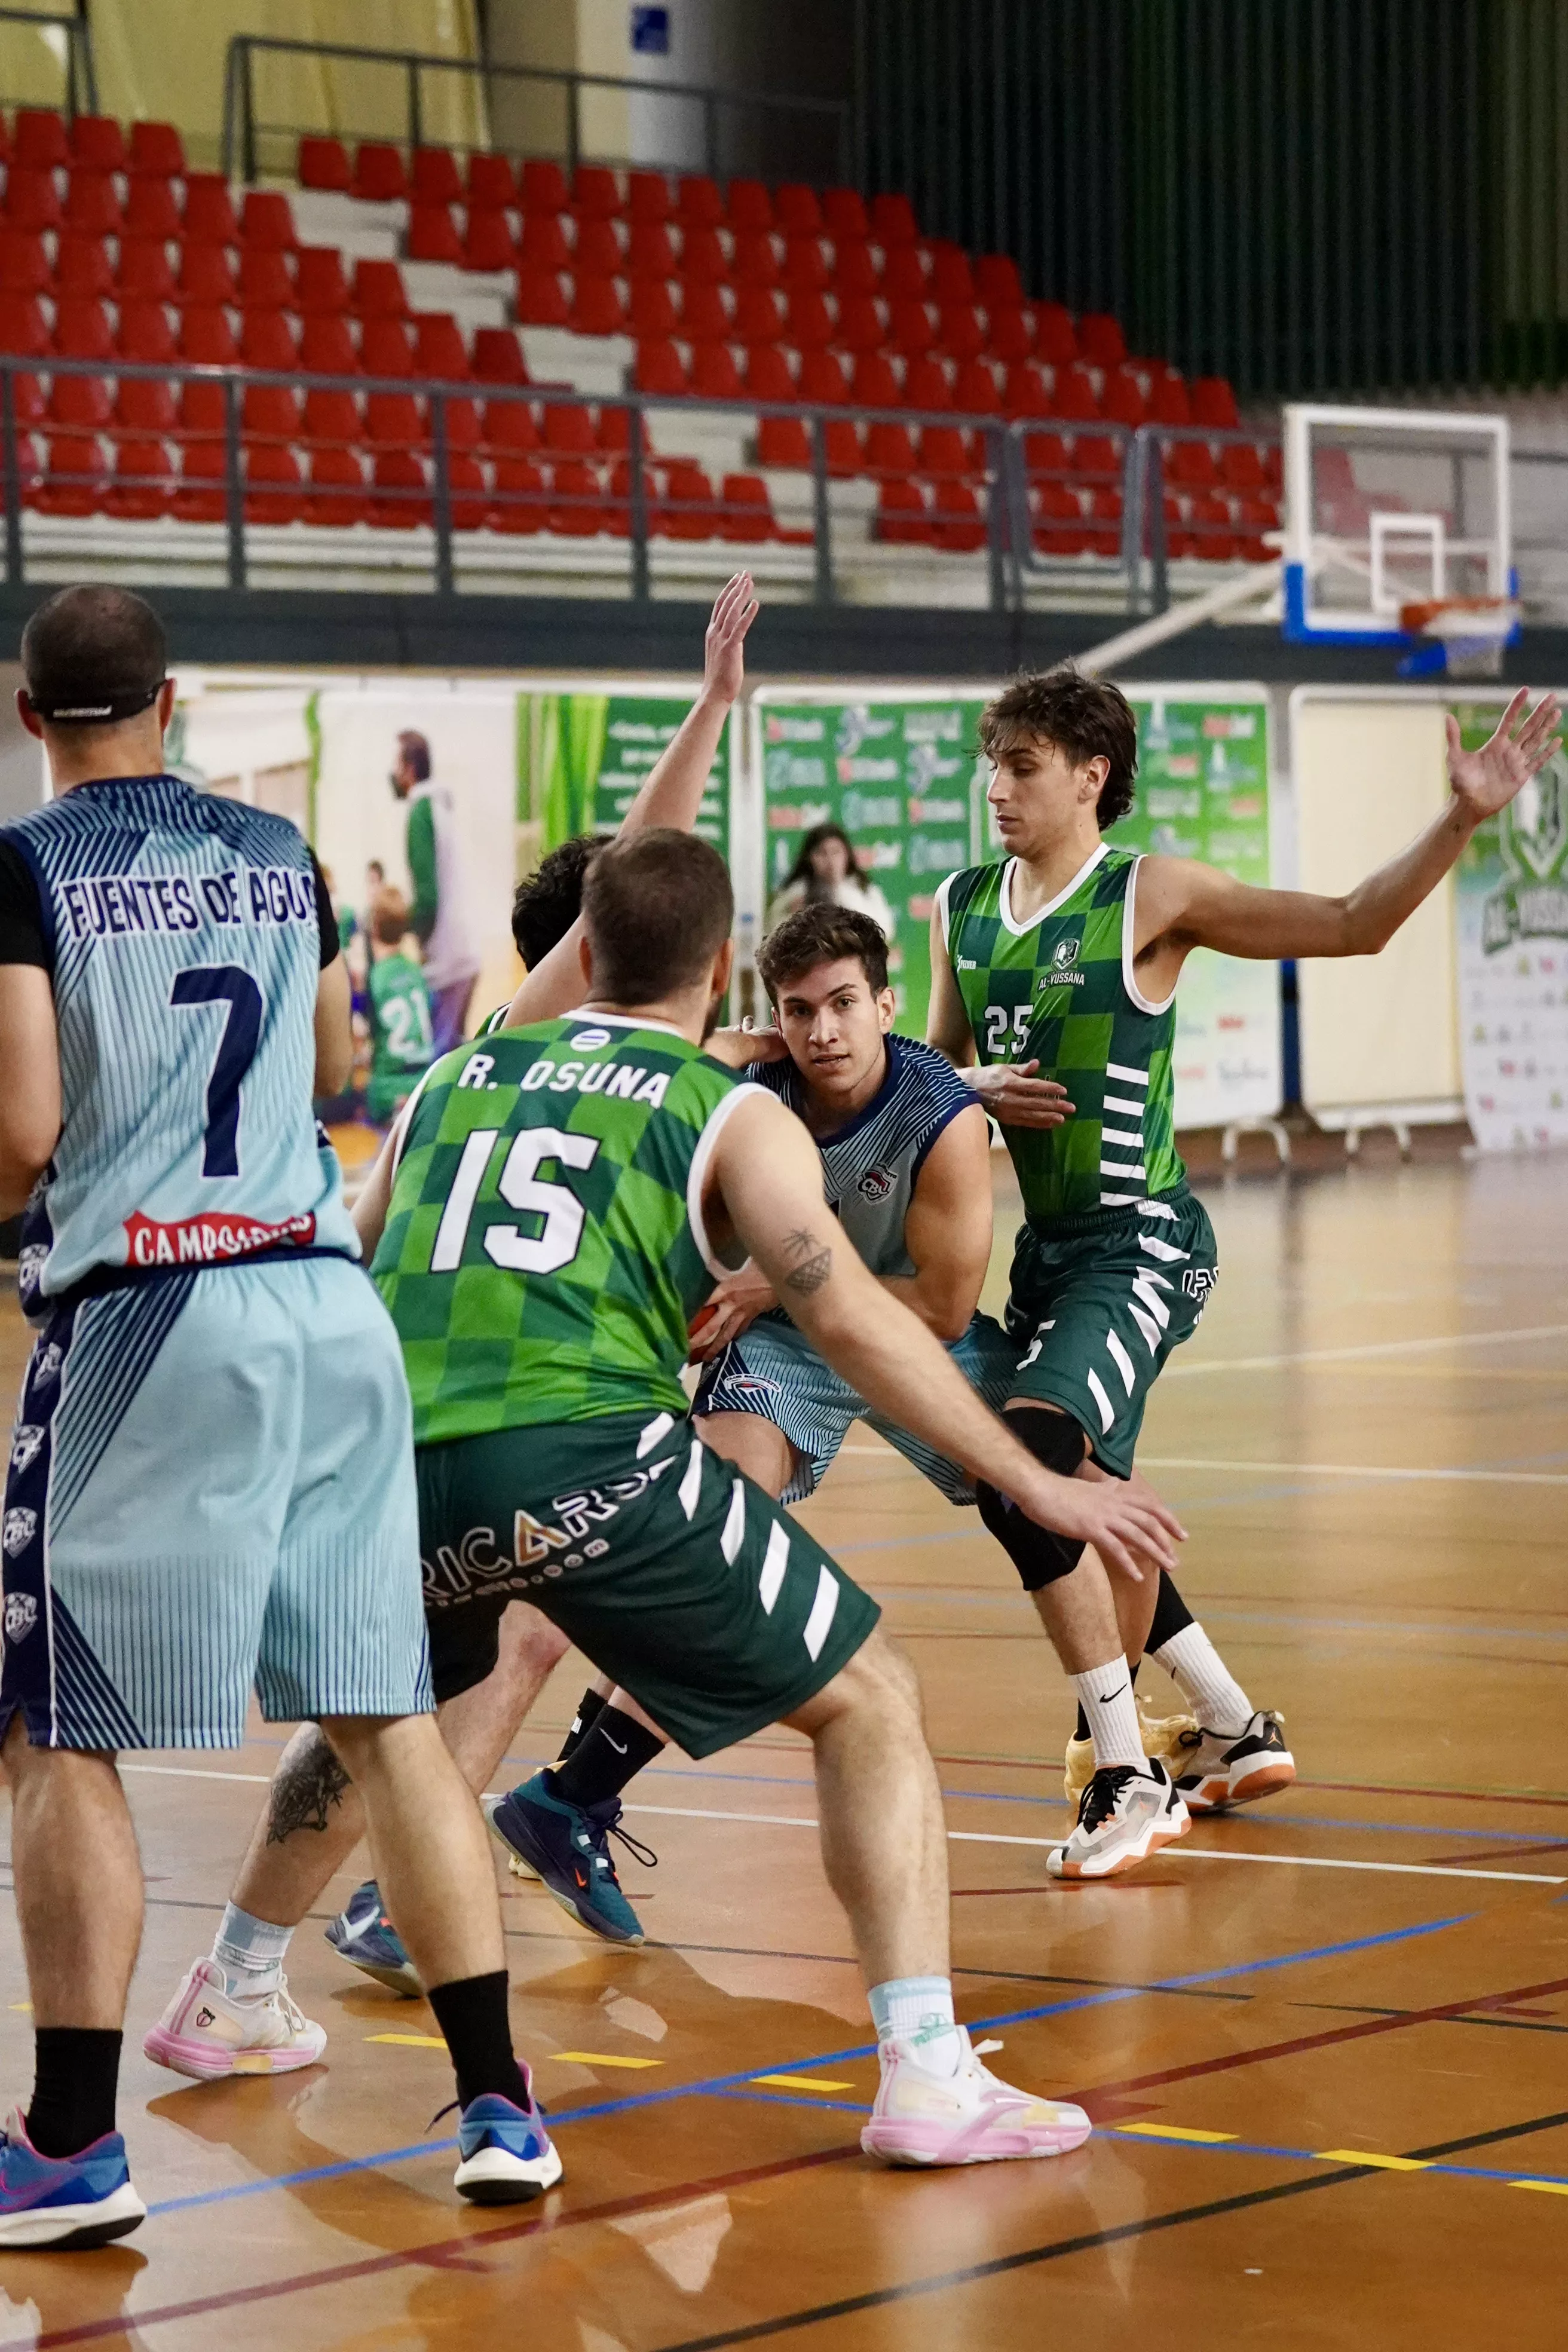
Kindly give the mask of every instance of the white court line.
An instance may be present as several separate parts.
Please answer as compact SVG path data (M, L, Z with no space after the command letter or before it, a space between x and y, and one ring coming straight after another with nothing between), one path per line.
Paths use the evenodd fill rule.
M1251 1472L1280 1475L1320 1475L1421 1482L1433 1481L1535 1485L1552 1486L1568 1486L1568 1475L1482 1468L1421 1468L1209 1458L1142 1456L1139 1466L1167 1470Z
M1163 1859L1208 1859L1365 1872L1568 1886L1568 1876L1455 1867L1269 1853L1254 1850L1188 1848L1178 1845L1163 1849ZM640 1804L626 1805L626 1813L816 1830L820 1823L813 1818ZM122 1770L163 1776L268 1785L268 1776L146 1765L122 1765ZM948 1830L949 1842L1047 1849L1061 1843L1061 1839Z
M1453 1334L1346 1347L1258 1356L1245 1359L1168 1364L1161 1374L1163 1380L1321 1362L1338 1362L1458 1347L1531 1341L1568 1336L1568 1325L1558 1325Z

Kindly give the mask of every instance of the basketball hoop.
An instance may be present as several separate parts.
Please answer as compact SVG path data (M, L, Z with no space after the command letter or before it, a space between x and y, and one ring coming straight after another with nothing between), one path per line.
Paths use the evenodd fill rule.
M1501 673L1504 651L1520 635L1521 607L1511 597L1436 597L1405 604L1400 607L1400 625L1407 636L1419 640L1415 651L1399 666L1401 676L1415 677L1436 674L1463 678L1498 677Z

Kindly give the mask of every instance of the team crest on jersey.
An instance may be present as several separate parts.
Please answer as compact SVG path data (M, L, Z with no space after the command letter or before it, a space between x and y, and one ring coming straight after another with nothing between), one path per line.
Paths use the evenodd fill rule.
M1077 962L1081 944L1077 937L1068 937L1058 941L1055 949L1053 961L1056 968L1064 969Z
M589 1028L579 1033L570 1040L572 1050L579 1052L598 1051L611 1042L611 1032L602 1028Z
M25 1472L37 1457L43 1447L45 1432L41 1425L22 1423L15 1431L10 1464L17 1473Z
M23 1248L18 1258L18 1289L25 1297L37 1287L46 1261L49 1254L47 1244L31 1244Z
M741 1393L772 1397L783 1394L780 1384L764 1377L752 1374L741 1374L729 1379L724 1385Z
M22 1551L32 1539L37 1525L37 1513L31 1508L16 1507L5 1512L0 1541L6 1555L14 1558Z
M34 1628L37 1619L37 1602L30 1593L14 1593L6 1597L4 1613L4 1630L6 1638L15 1643L20 1643Z
M871 1203L879 1203L887 1200L894 1191L896 1180L890 1171L875 1167L867 1171L858 1181L857 1189L862 1198Z
M58 1343L51 1342L41 1349L36 1357L33 1369L33 1380L35 1387L41 1387L51 1383L58 1374L63 1360L63 1351Z

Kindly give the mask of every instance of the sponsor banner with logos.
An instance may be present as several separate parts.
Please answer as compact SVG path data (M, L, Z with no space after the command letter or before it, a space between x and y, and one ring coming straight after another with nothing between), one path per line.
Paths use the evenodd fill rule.
M519 700L520 824L536 826L540 851L546 851L578 833L615 833L647 775L692 707L695 688L595 689L580 688L524 693ZM730 721L727 725L706 786L695 830L726 856L730 845Z
M1561 751L1508 808L1476 830L1456 875L1460 1039L1467 1116L1480 1148L1495 1150L1568 1141L1568 760ZM1467 750L1487 741L1498 723L1495 700L1454 705Z
M872 688L858 696L805 688L762 688L751 698L752 774L762 783L763 906L779 891L807 830L827 820L840 824L855 844L863 868L887 897L896 919L890 961L900 1030L922 1035L929 997L929 920L936 887L954 868L1003 854L988 822L985 762L978 756L977 728L986 695L973 688ZM1108 837L1121 847L1201 858L1250 884L1269 883L1268 705L1261 687L1220 685L1131 690L1140 732L1140 774L1135 809ZM1198 952L1189 959L1177 996L1176 1110L1178 1124L1188 1128L1275 1113L1282 1101L1279 968Z

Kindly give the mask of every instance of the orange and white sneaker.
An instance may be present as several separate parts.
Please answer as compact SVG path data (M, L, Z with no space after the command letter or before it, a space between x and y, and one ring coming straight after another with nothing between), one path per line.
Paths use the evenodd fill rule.
M1067 1842L1047 1853L1047 1871L1053 1877L1070 1880L1103 1879L1127 1872L1187 1832L1191 1824L1187 1809L1163 1762L1151 1759L1145 1772L1128 1765L1105 1767L1094 1772L1083 1792L1077 1822Z
M1283 1738L1282 1717L1272 1711L1257 1711L1240 1734L1220 1734L1195 1723L1170 1760L1177 1787L1189 1808L1195 1812L1223 1810L1278 1793L1294 1783L1297 1769Z
M871 2116L860 2137L863 2152L889 2164L914 2167L939 2167L1039 2158L1065 2153L1081 2145L1093 2129L1088 2116L1077 2105L1043 2099L1003 2083L980 2063L983 2056L1003 2046L994 2040L972 2045L966 2030L958 2028L963 2058L953 2076L939 2075L919 2063L910 2042L892 2039L879 2044L880 2084Z
M299 2070L320 2062L327 2039L324 2028L306 2019L289 1995L281 1975L276 1990L258 1996L230 1996L222 1968L208 1958L195 1962L159 2022L143 2037L143 2051L150 2059L195 2080L216 2080L237 2074L276 2074Z

